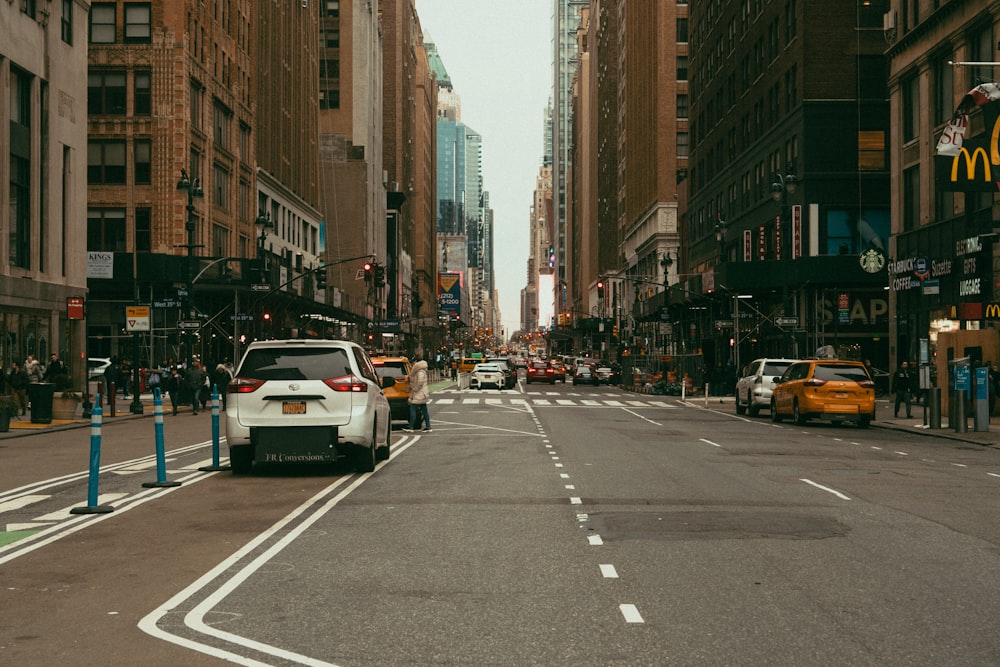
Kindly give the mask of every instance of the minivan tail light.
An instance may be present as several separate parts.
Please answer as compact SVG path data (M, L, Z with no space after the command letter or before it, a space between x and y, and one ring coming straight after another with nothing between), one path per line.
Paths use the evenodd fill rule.
M804 386L811 386L813 387L822 386L827 383L825 380L814 378L804 381Z
M333 390L339 392L367 392L369 386L357 376L349 375L336 378L323 380L323 382Z
M875 385L873 381L868 380L858 382L859 387L866 389L874 389Z
M264 384L263 380L252 378L237 377L227 385L226 390L227 394L242 394L251 393L255 391Z

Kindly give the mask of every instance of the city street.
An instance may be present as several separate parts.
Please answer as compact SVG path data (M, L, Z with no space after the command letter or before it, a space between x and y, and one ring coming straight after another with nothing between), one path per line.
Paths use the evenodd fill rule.
M79 428L2 440L0 479L0 654L9 665L152 665L437 665L780 664L997 664L1000 650L993 627L1000 605L999 565L1000 455L995 447L896 429L785 423L736 415L732 400L654 396L608 387L536 384L505 391L461 391L445 382L432 392L430 434L394 434L392 457L366 476L343 467L266 469L248 477L198 470L212 461L210 415L165 417L166 478L180 486L143 487L157 478L152 418L127 419L104 426L99 492L114 512L70 515L69 508L86 504L90 430ZM880 401L880 417L892 410Z

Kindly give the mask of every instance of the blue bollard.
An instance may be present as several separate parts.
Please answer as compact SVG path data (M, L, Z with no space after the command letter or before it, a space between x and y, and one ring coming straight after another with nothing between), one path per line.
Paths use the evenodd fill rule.
M70 510L70 514L85 514L108 513L114 511L114 507L110 505L98 505L98 485L100 470L100 461L101 435L103 411L100 406L100 394L97 398L97 406L91 410L91 442L88 493L88 503L86 507L77 507Z
M200 471L220 471L232 469L229 465L224 466L220 465L220 431L219 427L220 413L220 398L217 385L213 384L213 389L211 397L212 405L212 427L213 449L213 462L211 466L198 467Z
M155 439L157 470L157 481L143 483L142 486L146 488L161 487L173 487L180 486L181 482L175 481L171 482L166 480L165 459L165 452L163 430L163 402L159 387L154 389L154 413Z

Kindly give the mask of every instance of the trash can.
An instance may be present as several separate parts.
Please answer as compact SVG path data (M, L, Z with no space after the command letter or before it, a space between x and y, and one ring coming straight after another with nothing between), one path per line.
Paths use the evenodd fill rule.
M54 391L54 383L29 383L27 389L28 397L31 408L31 423L50 424L52 420L52 414Z

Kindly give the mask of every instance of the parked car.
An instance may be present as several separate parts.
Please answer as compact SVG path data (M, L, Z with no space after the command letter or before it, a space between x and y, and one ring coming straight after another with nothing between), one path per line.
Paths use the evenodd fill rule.
M757 416L761 408L770 409L770 399L775 382L796 359L772 359L762 358L753 361L746 365L737 380L735 387L735 402L737 414L749 413L750 416Z
M555 381L562 381L565 385L567 374L567 369L565 363L558 361L553 361L551 364Z
M875 416L875 392L874 383L863 363L858 361L822 359L813 359L793 362L773 387L770 407L772 420L777 423L787 416L800 425L813 418L830 420L834 422L854 421L862 428L867 428Z
M617 375L611 367L599 367L594 370L597 377L599 384L616 384L617 380Z
M498 364L492 363L480 363L473 368L470 379L470 388L476 389L480 390L487 386L502 390L505 388L505 374Z
M255 464L308 463L329 463L345 457L352 459L358 472L374 471L376 460L388 459L390 452L390 408L383 390L396 385L393 377L380 378L363 347L349 341L295 339L258 341L249 345L227 390L226 424L231 466L234 474L250 473Z
M586 365L579 365L573 375L572 382L574 386L578 384L586 384L595 385L599 384L598 378L590 366Z
M88 358L88 380L97 380L102 379L106 370L111 364L110 358Z
M550 384L555 384L555 378L554 369L545 361L538 360L529 363L526 374L526 383L530 384L533 382L547 382Z
M376 356L371 358L377 374L380 378L391 377L394 381L393 385L385 388L385 395L388 401L392 420L409 420L410 414L409 402L410 390L408 378L411 366L407 357Z

